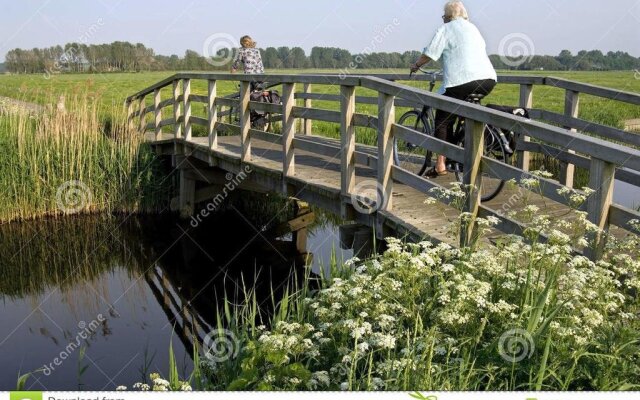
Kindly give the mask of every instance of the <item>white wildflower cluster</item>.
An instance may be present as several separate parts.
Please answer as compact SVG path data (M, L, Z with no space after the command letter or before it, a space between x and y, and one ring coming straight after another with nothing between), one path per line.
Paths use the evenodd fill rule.
M316 330L312 324L288 323L284 321L279 321L273 331L266 331L259 337L258 341L263 351L270 352L274 354L282 354L279 358L273 360L277 363L286 364L293 358L304 354L309 357L313 358L319 356L319 349L317 343L314 342L312 333Z
M138 391L181 391L185 392L188 391L192 391L192 387L188 382L184 381L177 381L174 389L170 382L163 378L157 373L151 373L149 376L152 386L146 383L140 382L136 383L132 386L133 390ZM120 386L115 390L127 390L126 386Z

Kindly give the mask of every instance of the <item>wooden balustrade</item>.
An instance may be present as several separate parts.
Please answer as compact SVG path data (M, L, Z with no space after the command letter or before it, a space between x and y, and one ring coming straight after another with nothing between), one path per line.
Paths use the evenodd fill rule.
M564 129L533 120L529 120L393 82L408 79L405 75L352 76L342 77L331 75L276 75L251 77L223 74L185 73L176 75L127 98L128 124L133 127L138 117L140 131L152 130L157 141L162 138L163 128L173 126L173 139L188 141L193 137L193 125L205 126L210 152L218 149L218 134L222 132L240 136L241 163L252 163L252 137L280 144L282 148L282 192L288 193L288 181L296 176L296 150L334 157L338 150L340 157L340 189L343 216L352 215L351 198L356 187L356 164L375 169L380 198L375 199L377 213L388 213L394 211L393 192L394 182L406 185L427 194L437 183L409 173L394 165L394 139L399 138L464 163L464 184L467 194L464 210L472 217L460 234L460 244L465 245L471 243L474 233L474 219L479 216L499 216L501 221L498 227L509 232L523 232L525 227L482 205L480 194L483 174L506 180L520 181L534 176L529 172L530 153L536 152L554 155L565 164L560 182L540 178L542 196L564 204L570 202L557 192L564 186L573 187L574 166L590 170L589 187L595 191L583 208L588 212L589 220L605 232L612 224L629 230L630 219L640 219L640 213L614 204L612 199L613 187L616 178L640 187L640 135L627 134L613 127L590 123L578 118L580 92L640 105L640 95L553 78L508 76L499 78L501 83L519 85L520 93L519 105L532 110L532 117L564 125ZM397 107L413 107L423 105L452 112L466 119L465 144L464 149L396 123ZM518 166L508 165L483 156L483 133L485 123L518 133ZM565 114L533 109L534 85L546 85L564 89L566 93ZM250 102L250 82L253 78L282 85L282 105ZM282 136L257 131L251 128L250 115L252 109L281 115ZM311 136L312 120L340 124L340 143L318 143L304 139ZM356 149L356 126L377 130L377 153L364 153ZM240 81L239 99L219 96L219 82ZM599 232L592 237L594 245L587 253L594 259L600 256L604 240ZM312 100L339 101L339 111L312 108ZM329 85L339 88L339 95L312 93L312 85ZM229 124L221 121L226 112L219 112L217 107L232 107L238 110L239 124L229 115ZM356 103L377 105L377 115L356 114ZM207 84L207 95L192 93L192 80L204 80ZM205 104L206 118L192 116L193 102ZM365 88L377 92L377 97L356 96L356 88ZM164 107L173 107L173 118L161 119ZM162 91L165 87L172 88L171 97L162 101ZM146 96L153 94L153 105L146 106ZM146 124L146 115L153 112L153 123ZM582 131L592 133L600 137L585 136ZM183 206L193 206L188 199L183 201ZM303 99L302 107L296 105L296 99ZM302 92L296 93L297 83L302 87ZM300 127L300 136L296 135L296 126Z

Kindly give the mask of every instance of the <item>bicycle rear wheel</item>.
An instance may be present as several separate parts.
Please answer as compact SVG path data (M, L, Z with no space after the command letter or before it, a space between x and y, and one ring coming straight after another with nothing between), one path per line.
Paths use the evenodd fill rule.
M484 137L484 156L488 157L506 164L510 164L511 160L511 155L507 151L496 129L490 126L485 126ZM494 177L484 172L482 176L481 201L486 202L495 198L501 191L505 185L505 181ZM463 181L464 171L464 166L460 163L455 163L454 166L456 178L461 182ZM459 145L464 147L464 139Z
M421 147L421 143L411 143L401 139L396 138L394 141L394 159L395 165L418 175L422 175L431 164L433 156L432 152ZM414 110L406 113L400 118L398 124L428 135L433 135L433 119L428 117L425 118L423 113ZM432 114L428 110L427 115Z

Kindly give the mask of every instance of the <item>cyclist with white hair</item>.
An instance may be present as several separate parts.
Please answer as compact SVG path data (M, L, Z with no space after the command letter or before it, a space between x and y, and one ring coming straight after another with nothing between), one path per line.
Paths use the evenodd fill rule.
M481 34L475 25L471 23L466 9L462 1L456 0L445 3L443 19L444 23L436 32L431 42L424 50L420 58L410 67L412 72L416 72L421 67L432 60L437 61L441 59L444 72L443 84L440 90L440 94L462 100L474 94L488 95L496 85L497 75L486 52L486 44ZM450 113L442 110L437 110L435 118L435 136L442 140L453 141L453 129L456 117ZM433 178L447 174L446 157L440 155L435 166L426 172L426 176Z

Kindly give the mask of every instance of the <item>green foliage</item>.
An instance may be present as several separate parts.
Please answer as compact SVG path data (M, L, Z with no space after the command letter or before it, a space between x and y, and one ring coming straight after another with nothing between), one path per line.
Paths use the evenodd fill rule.
M108 212L143 211L158 209L162 203L167 201L169 186L160 172L160 162L148 146L143 143L144 138L128 127L121 111L113 110L108 122L99 117L100 100L91 93L87 92L69 96L64 111L48 110L40 114L29 114L19 111L9 114L0 115L0 142L5 150L0 166L0 201L5 205L0 212L0 221L26 220L44 216L53 216L103 211Z
M220 49L215 57L228 61L215 67L207 62L206 58L193 50L186 50L183 57L156 55L153 49L145 47L142 43L133 44L128 42L117 41L109 44L91 45L76 43L69 43L64 46L56 46L40 49L13 49L7 53L4 67L11 73L43 73L48 76L59 73L78 72L136 72L145 71L229 69L233 49ZM301 47L285 47L260 49L265 68L328 68L337 69L406 68L420 56L420 51L390 52L373 52L375 45L360 54L352 54L347 50L339 48L315 46L308 57ZM581 51L575 56L568 50L563 50L558 56L536 55L524 60L515 60L518 67L512 67L513 63L505 63L505 56L491 55L490 58L494 66L499 69L538 70L602 71L609 70L632 70L640 67L640 59L622 51L603 53L599 50Z

